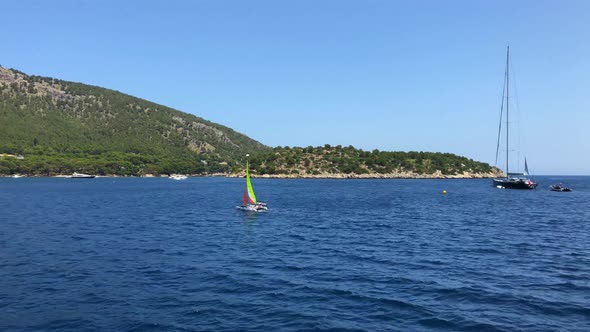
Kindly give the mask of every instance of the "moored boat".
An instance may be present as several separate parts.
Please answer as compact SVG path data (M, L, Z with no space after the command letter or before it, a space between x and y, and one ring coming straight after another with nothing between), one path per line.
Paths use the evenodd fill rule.
M551 191L566 192L571 192L572 190L572 189L560 183L561 184L556 184L552 185L549 187Z
M509 66L510 62L509 51L509 47L507 48L506 63L502 100L501 106L500 121L498 132L498 137L496 155L496 166L498 161L498 155L500 147L500 139L502 132L502 128L504 105L506 106L505 118L506 146L505 167L506 177L493 178L493 185L498 188L513 189L535 189L539 184L527 177L529 174L526 157L524 163L524 172L520 173L513 173L509 172L509 93Z
M525 177L511 177L504 178L493 178L493 185L499 188L508 189L535 189L538 184L529 179Z
M95 178L95 175L93 175L81 173L74 172L71 177L71 178L82 179L88 179Z

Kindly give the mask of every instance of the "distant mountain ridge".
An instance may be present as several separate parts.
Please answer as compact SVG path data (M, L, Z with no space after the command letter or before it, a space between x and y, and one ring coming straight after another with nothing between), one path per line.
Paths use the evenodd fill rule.
M17 70L0 67L0 149L0 153L18 154L26 156L24 160L19 162L19 171L34 174L38 173L47 175L82 171L99 174L114 174L133 175L171 173L209 174L214 173L226 173L247 153L253 154L268 150L266 146L229 128L177 110L105 88L51 78L27 75ZM0 174L14 172L16 167L4 158L0 164Z

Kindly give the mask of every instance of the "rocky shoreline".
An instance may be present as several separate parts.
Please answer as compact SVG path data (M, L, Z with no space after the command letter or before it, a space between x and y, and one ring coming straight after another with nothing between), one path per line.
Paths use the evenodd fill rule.
M461 174L446 175L439 171L432 174L421 174L410 172L399 172L380 174L382 173L350 174L346 174L340 173L336 174L332 173L310 174L264 174L260 175L254 174L250 174L252 178L263 178L286 179L473 179L492 178L500 176L502 175L500 174L492 172L488 173L477 173L465 172ZM246 173L242 172L240 173L225 175L228 177L244 177Z
M474 173L466 172L461 174L445 175L440 172L436 172L432 174L422 174L407 172L394 173L382 174L378 173L366 174L335 174L331 173L315 174L251 174L251 178L284 179L471 179L494 178L502 175L495 173ZM195 177L216 177L239 178L245 177L245 172L240 173L226 174L227 173L204 174L191 174L186 176ZM112 174L110 175L96 175L97 178L102 177L108 177L112 178L123 177L162 178L167 178L171 176L165 174L159 175L151 174L147 174L139 176L128 176ZM21 175L18 177L44 177L67 178L71 177L71 174L60 174L58 175ZM14 177L14 175L10 175L2 174L0 177Z

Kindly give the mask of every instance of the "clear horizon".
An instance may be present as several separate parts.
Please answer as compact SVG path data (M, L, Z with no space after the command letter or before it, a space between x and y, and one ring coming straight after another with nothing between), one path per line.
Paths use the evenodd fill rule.
M590 90L590 39L589 2L501 1L490 3L466 1L300 1L296 2L250 1L97 2L68 0L48 2L24 1L3 4L5 15L0 25L5 32L0 65L34 75L47 76L116 90L186 112L226 126L270 146L349 145L366 150L449 152L494 165L506 47L510 43L515 122L521 154L526 155L532 175L590 175L590 102L585 94Z

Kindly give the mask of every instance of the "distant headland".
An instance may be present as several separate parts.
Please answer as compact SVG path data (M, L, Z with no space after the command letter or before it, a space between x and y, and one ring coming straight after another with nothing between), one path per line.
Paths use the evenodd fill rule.
M180 174L204 176L243 176L246 154L250 154L251 176L274 178L479 178L496 176L499 170L487 164L449 153L429 152L412 152L364 151L351 146L287 147L269 147L229 128L198 117L113 90L51 78L28 75L17 70L0 67L0 172L0 176L19 174L31 176L54 176L71 174L77 172L106 176L138 176Z

